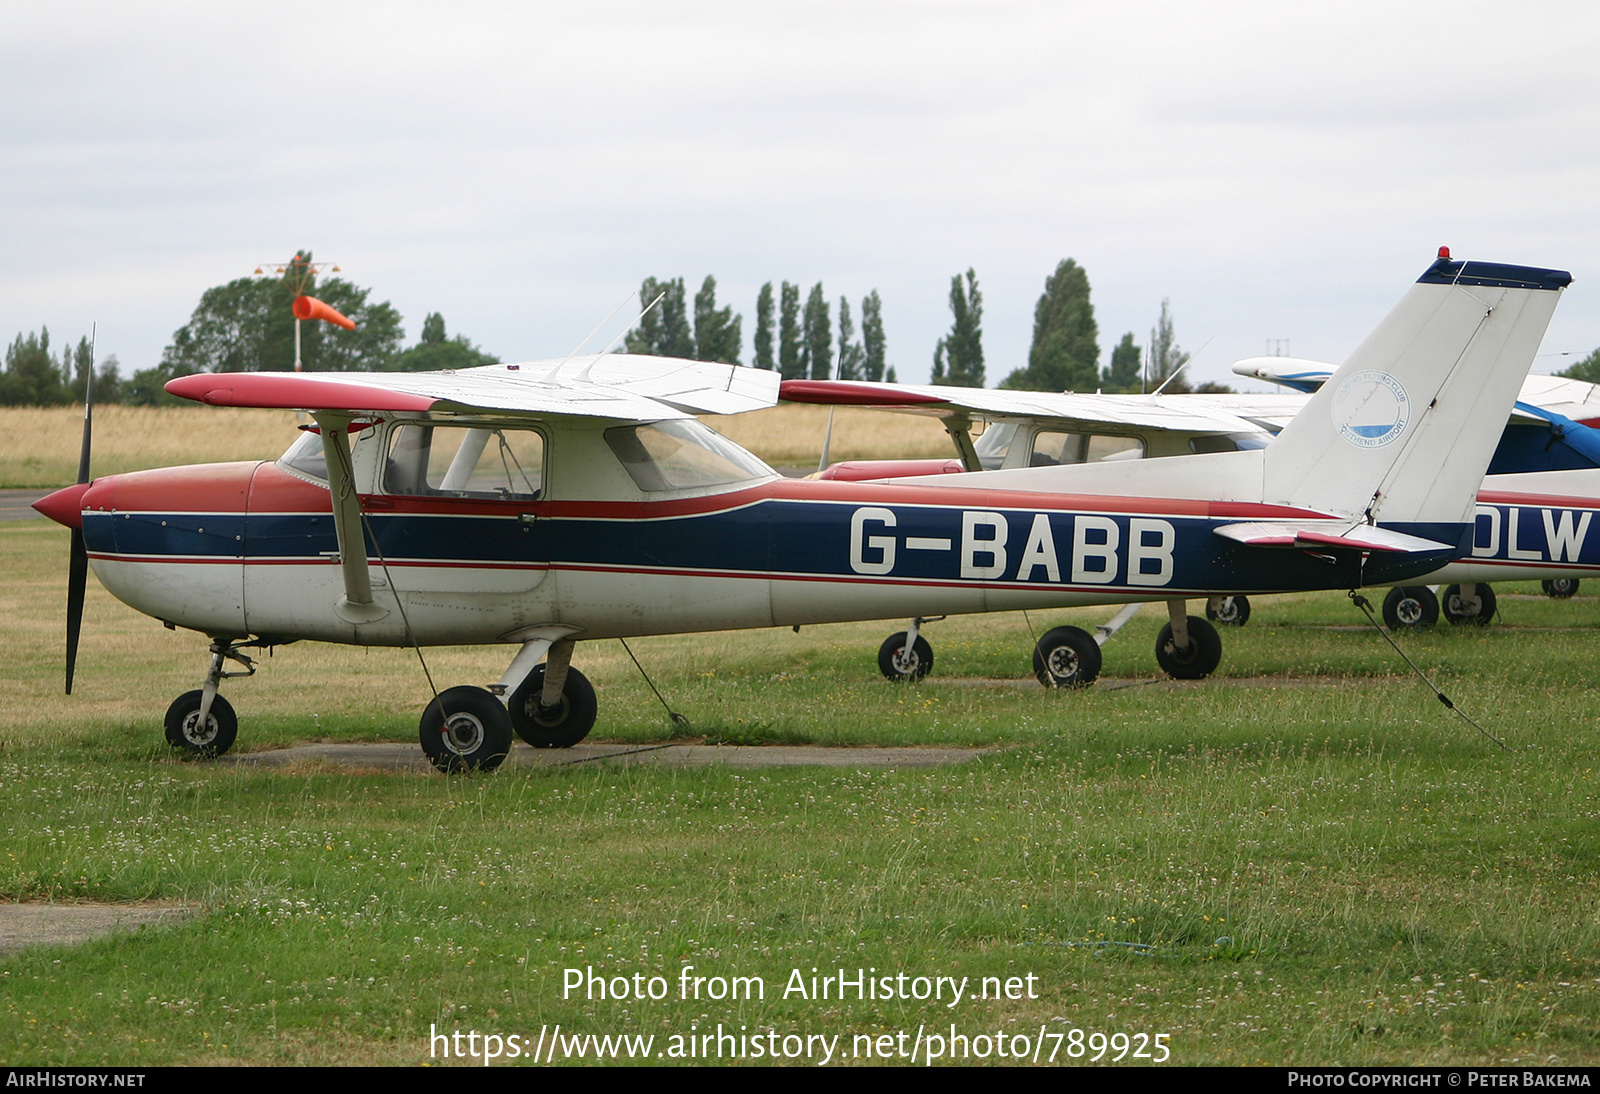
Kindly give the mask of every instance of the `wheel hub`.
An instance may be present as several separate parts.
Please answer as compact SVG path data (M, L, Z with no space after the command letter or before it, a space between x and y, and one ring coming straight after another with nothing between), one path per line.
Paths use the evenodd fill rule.
M1395 611L1397 618L1405 625L1415 625L1421 621L1423 614L1423 606L1419 600L1411 598L1403 598L1397 603Z
M1175 641L1169 641L1165 648L1166 655L1175 663L1181 665L1191 664L1199 658L1200 644L1192 640L1186 647L1178 647Z
M528 713L534 722L542 727L549 728L559 727L566 721L570 710L570 703L564 693L556 703L550 706L544 706L537 695L530 700Z
M920 659L913 648L903 648L893 654L892 662L897 672L907 676L915 675L920 665Z
M443 728L442 735L446 746L455 753L465 755L471 753L481 745L485 738L484 727L478 719L468 714L457 714L450 717Z
M1064 645L1051 650L1046 659L1046 665L1050 675L1059 681L1071 681L1078 676L1080 669L1080 660L1076 652Z
M215 716L208 714L203 727L199 720L199 711L194 711L185 718L183 724L183 736L197 748L203 748L211 744L217 736L218 728Z

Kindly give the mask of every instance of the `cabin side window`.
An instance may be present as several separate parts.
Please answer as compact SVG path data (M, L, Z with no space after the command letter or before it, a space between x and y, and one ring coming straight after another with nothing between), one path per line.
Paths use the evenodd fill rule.
M385 492L400 495L461 497L535 501L541 494L544 469L544 438L532 429L406 422L391 431L383 483Z
M641 490L647 492L715 487L775 476L775 472L756 457L695 420L677 420L608 429L604 435L608 445Z
M1144 442L1136 437L1053 431L1039 431L1033 438L1030 467L1101 462L1143 458Z

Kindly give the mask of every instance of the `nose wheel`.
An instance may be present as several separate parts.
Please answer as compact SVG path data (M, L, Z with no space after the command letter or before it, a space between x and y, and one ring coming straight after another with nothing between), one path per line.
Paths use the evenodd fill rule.
M208 711L202 717L203 689L195 689L180 696L169 707L165 717L165 736L170 745L191 756L209 758L226 753L234 744L238 729L237 717L231 705L220 695L213 695Z
M218 692L221 680L251 676L256 672L255 661L241 652L244 648L261 647L264 643L256 640L244 641L216 637L210 645L211 662L203 687L183 694L172 703L165 716L165 736L170 745L184 754L195 758L213 758L229 751L237 738L238 720L233 708ZM243 666L243 671L224 671L224 665L229 659Z
M919 681L931 671L933 664L933 654L930 643L920 635L908 642L907 632L897 632L886 639L879 649L878 660L880 671L889 681Z
M1206 607L1206 618L1213 623L1223 626L1243 627L1250 617L1250 604L1247 596L1240 595L1209 598Z
M1578 592L1580 585L1579 579L1571 578L1545 580L1541 582L1542 589L1547 596L1554 599L1566 599L1572 597Z
M1386 596L1383 604L1382 613L1385 623L1391 630L1408 629L1419 629L1434 626L1438 620L1440 608L1437 596L1426 586L1392 588Z

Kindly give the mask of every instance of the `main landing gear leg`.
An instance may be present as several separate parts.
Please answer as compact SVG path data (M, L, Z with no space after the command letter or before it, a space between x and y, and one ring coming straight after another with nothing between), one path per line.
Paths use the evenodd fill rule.
M1179 679L1201 679L1211 674L1221 661L1221 639L1214 627L1204 619L1186 614L1186 602L1181 599L1168 600L1169 624L1159 633L1155 652L1159 666L1170 675Z
M564 635L552 641L547 636L528 641L496 688L498 694L510 696L506 699L511 725L517 735L534 747L549 748L570 747L585 739L597 718L597 701L593 687L579 670L570 666L575 643L571 637ZM533 664L546 649L549 653L543 664Z
M460 685L441 693L424 710L419 728L421 746L433 764L442 771L492 770L502 763L511 750L514 732L537 745L551 745L528 735L529 719L542 711L538 696L542 689L544 666L537 664L547 653L563 667L569 662L576 628L552 624L528 628L512 638L521 638L522 646L499 682L487 688ZM567 687L573 687L572 678L582 679L575 669L568 671ZM589 725L593 720L593 692L589 689Z
M231 706L218 692L222 679L247 677L256 673L255 661L239 651L258 643L214 637L210 647L211 662L203 687L180 696L170 705L165 718L165 734L169 744L192 755L212 757L225 753L232 747L237 735L237 717ZM227 659L244 666L244 671L226 672L223 667Z

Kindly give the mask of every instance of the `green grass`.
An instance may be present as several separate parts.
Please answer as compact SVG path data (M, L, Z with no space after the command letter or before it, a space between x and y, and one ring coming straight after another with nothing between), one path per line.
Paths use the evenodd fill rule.
M1047 693L1031 682L1029 630L1104 620L1110 609L953 619L928 626L936 674L920 686L892 686L876 675L876 645L902 622L646 639L632 645L664 694L712 741L1000 746L976 762L932 769L687 769L582 765L468 777L255 770L174 760L161 744L160 713L202 674L204 641L133 614L92 585L76 696L58 695L65 532L42 521L0 525L9 580L1 593L1 899L188 902L197 914L180 924L0 957L0 1053L13 1064L424 1063L429 1027L532 1035L559 1022L565 1032L681 1034L697 1026L850 1035L955 1026L960 1034L1074 1029L1169 1034L1175 1064L1600 1063L1600 831L1593 709L1600 602L1500 595L1505 626L1403 636L1402 645L1460 706L1516 750L1503 751L1439 705L1340 595L1258 599L1249 628L1226 632L1221 675L1199 685L1157 682L1150 649L1165 613L1148 608L1106 647L1105 680L1087 692ZM412 654L301 644L280 649L255 678L225 685L241 717L240 748L272 747L310 738L413 741L427 689ZM962 1003L782 999L792 969L1037 978L1038 998ZM662 711L616 642L577 647L602 700L597 738L644 742L672 736ZM674 988L665 1002L562 999L563 969L590 966L607 975L661 974ZM681 967L706 975L764 977L765 1001L676 1000ZM440 685L498 678L506 649L430 650Z

